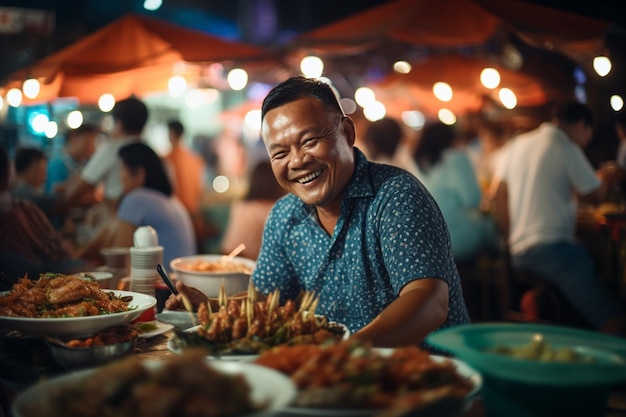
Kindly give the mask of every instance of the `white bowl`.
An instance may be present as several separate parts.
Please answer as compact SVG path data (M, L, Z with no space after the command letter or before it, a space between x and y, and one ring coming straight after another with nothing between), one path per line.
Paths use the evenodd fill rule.
M199 262L211 263L218 263L223 259L223 255L215 254L206 254L204 255L196 255L177 258L170 262L170 267L175 273L175 278L187 285L196 288L212 299L218 296L223 282L228 295L233 295L238 293L247 291L250 282L250 278L256 264L253 260L242 257L235 257L230 265L240 266L246 271L204 271L196 270Z

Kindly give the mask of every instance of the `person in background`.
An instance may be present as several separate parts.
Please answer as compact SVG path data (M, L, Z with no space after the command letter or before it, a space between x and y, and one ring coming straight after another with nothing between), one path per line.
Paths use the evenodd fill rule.
M27 276L32 279L37 279L40 274L48 272L64 273L68 274L88 269L87 264L74 258L64 243L61 236L40 208L31 201L11 195L10 186L12 169L10 160L4 148L0 146L0 272L11 281L15 283L22 277ZM11 289L6 287L2 290Z
M364 141L368 155L368 159L374 162L383 163L391 165L398 165L394 160L396 151L402 139L402 128L398 121L390 117L386 117L373 122L367 126L364 135Z
M16 177L11 192L13 196L30 200L38 206L48 217L56 227L60 227L63 223L63 219L70 208L61 197L45 193L44 186L46 180L47 166L47 157L42 151L36 148L27 147L17 148L14 158L14 162Z
M416 176L426 187L433 196L442 212L450 233L453 254L456 262L470 261L482 253L493 252L497 247L497 236L495 224L492 218L480 210L482 192L469 157L464 148L456 145L456 130L451 126L438 122L425 125L414 154Z
M111 112L113 120L113 128L105 142L98 146L92 157L88 160L78 177L73 178L69 181L65 190L65 200L74 207L81 204L86 195L92 195L99 186L103 188L103 202L92 207L88 221L93 227L96 234L101 227L107 227L108 219L114 217L116 204L124 191L119 177L120 164L117 153L120 148L129 143L142 141L142 134L148 119L148 108L140 99L130 97L117 102Z
M95 152L96 140L99 130L97 126L93 124L86 123L75 129L72 129L67 132L65 141L62 152L58 155L50 159L48 163L45 187L46 193L57 193L64 192L65 184L71 177L79 175L80 170L93 154ZM93 198L89 198L86 203L93 202Z
M596 173L582 150L590 142L593 132L593 115L588 106L574 101L568 101L557 106L552 121L541 124L538 128L517 136L509 146L506 155L506 161L496 173L491 190L491 205L499 227L508 238L508 248L513 269L537 273L559 290L571 304L593 327L601 331L626 335L626 320L623 309L609 296L596 276L593 258L582 244L575 239L577 201L595 204L604 200L616 178L612 178L602 171Z
M221 250L223 254L228 254L240 244L244 244L245 248L239 255L256 261L259 254L261 245L264 225L271 209L277 200L285 195L285 191L280 187L273 175L270 162L266 160L258 162L249 175L249 184L248 191L243 199L232 203L229 211L228 222L221 244Z
M145 143L137 142L125 145L118 152L121 163L120 176L123 192L117 212L117 216L113 226L109 228L99 237L96 249L109 246L118 247L132 247L135 230L141 226L152 226L157 232L160 246L164 248L163 259L164 265L169 265L170 261L178 257L196 254L196 243L190 216L186 209L175 196L163 162L159 156Z
M205 173L205 166L203 158L185 146L183 139L184 127L180 121L176 120L168 121L168 128L169 138L171 145L171 151L164 159L171 169L172 175L172 183L175 194L185 207L189 213L193 221L194 229L198 242L205 236L204 229L204 223L202 219L201 206L204 189L203 181Z
M486 191L488 188L497 166L500 162L504 153L507 142L508 143L506 130L503 124L494 121L486 120L482 120L477 128L478 140L479 145L476 150L468 147L470 159L474 168L478 182L482 191Z
M279 288L282 302L296 298L304 291L313 291L321 297L316 312L347 326L355 337L379 346L419 345L431 331L469 321L444 219L433 198L413 175L397 167L369 162L361 151L353 146L356 139L355 124L344 113L329 85L314 79L292 77L272 89L262 103L262 136L270 158L273 173L281 187L289 194L277 201L266 222L261 250L252 278L255 286L263 295ZM178 281L177 288L195 304L207 298ZM168 298L165 307L172 309L182 305L181 294Z

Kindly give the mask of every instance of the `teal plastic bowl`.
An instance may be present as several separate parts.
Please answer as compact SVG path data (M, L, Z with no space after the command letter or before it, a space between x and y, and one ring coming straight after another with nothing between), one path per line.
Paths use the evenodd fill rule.
M481 373L483 377L483 399L487 416L527 417L582 416L587 417L604 416L612 386L626 381L626 340L594 332L559 326L510 323L488 323L457 326L432 333L426 340L430 345L448 352L464 361ZM521 359L491 352L496 346L516 347L528 345L532 340L542 340L555 348L567 347L585 356L593 358L592 363L568 362L545 362L533 359Z

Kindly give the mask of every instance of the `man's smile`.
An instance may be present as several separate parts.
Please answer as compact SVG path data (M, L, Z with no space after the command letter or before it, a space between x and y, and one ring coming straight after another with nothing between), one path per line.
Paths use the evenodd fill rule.
M322 172L322 170L318 170L304 177L300 178L296 180L299 184L306 184L312 181L320 176Z

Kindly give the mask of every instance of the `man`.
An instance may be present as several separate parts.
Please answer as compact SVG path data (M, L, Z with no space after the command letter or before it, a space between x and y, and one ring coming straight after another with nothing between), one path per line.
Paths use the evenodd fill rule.
M184 127L180 121L176 120L168 121L168 128L169 138L171 145L171 151L164 159L171 170L172 176L172 182L175 194L185 207L192 218L195 233L198 244L198 250L200 250L205 233L204 231L205 227L201 211L201 206L203 191L203 184L205 167L203 158L184 145L183 141Z
M104 201L108 208L113 208L122 193L122 187L119 176L120 164L117 153L121 147L134 141L141 141L141 136L148 118L148 110L146 105L137 98L132 97L117 102L112 111L112 115L114 123L112 131L107 141L98 147L83 169L79 178L75 178L70 181L65 192L65 198L71 204L79 204L84 195L92 193L98 186L103 185Z
M14 159L16 178L11 190L13 196L29 200L36 204L58 228L62 224L63 218L68 211L68 207L62 199L54 195L45 193L44 190L48 161L44 153L40 149L29 147L26 147L17 149Z
M394 160L397 148L400 145L403 134L401 124L395 119L390 117L386 117L370 123L365 131L364 136L364 142L367 148L368 154L368 159L374 162L383 163L393 165L398 165Z
M591 141L593 130L593 118L590 109L585 105L575 102L568 102L559 106L551 123L544 123L536 129L516 137L506 152L506 163L500 164L494 179L492 205L493 212L502 232L508 237L508 247L514 269L526 270L542 276L556 286L589 323L599 330L618 332L621 321L616 304L605 293L600 282L594 275L594 263L586 248L575 240L576 199L594 204L605 198L614 178L606 177L604 181L598 176L584 154L582 149Z
M95 150L96 139L99 132L98 127L92 124L86 123L77 128L68 131L62 152L57 156L50 159L48 165L45 188L48 193L52 193L61 192L70 178L80 172L80 170L93 154Z
M321 299L316 311L344 324L358 337L379 346L419 345L429 333L436 329L468 322L468 316L450 246L450 240L444 220L434 200L414 176L396 167L369 163L361 151L355 148L355 124L343 112L329 85L315 80L295 76L275 87L264 100L262 108L262 135L276 179L289 194L277 202L266 223L261 251L252 279L257 289L266 294L278 287L282 299L296 299L301 291L314 291ZM198 296L179 282L176 286L193 300ZM171 296L166 307L170 308L180 306L180 297Z

